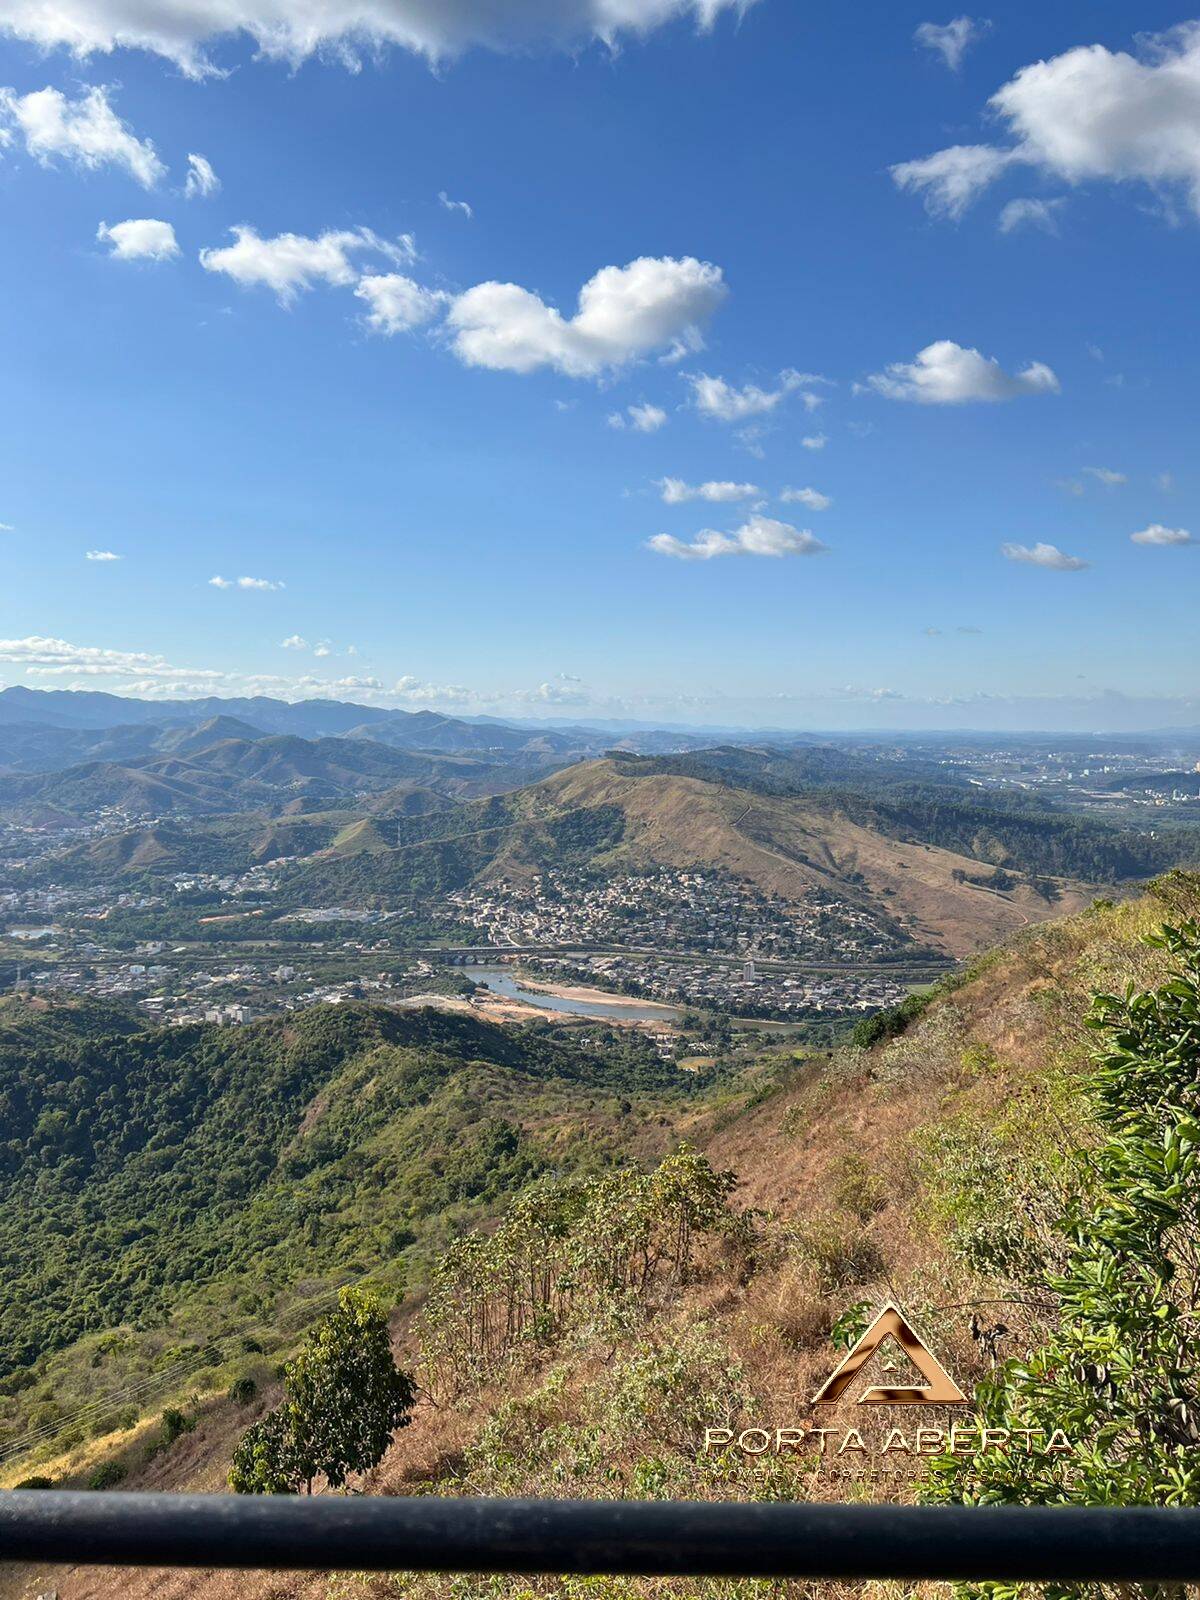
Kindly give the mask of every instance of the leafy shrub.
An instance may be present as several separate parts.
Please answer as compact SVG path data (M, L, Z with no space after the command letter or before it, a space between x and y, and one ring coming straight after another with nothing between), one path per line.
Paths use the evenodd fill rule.
M176 1408L166 1408L162 1415L164 1442L168 1446L183 1434L194 1430L196 1425L195 1421Z
M1058 1454L981 1450L935 1462L930 1497L967 1502L1200 1505L1200 1354L1195 1335L1195 1242L1200 1232L1200 1123L1195 1106L1200 1050L1200 923L1187 922L1152 935L1148 943L1167 952L1174 966L1168 981L1149 991L1096 996L1087 1024L1099 1036L1085 1088L1105 1137L1079 1176L1057 1220L1067 1246L1063 1264L1044 1284L1058 1304L1057 1326L1029 1357L1008 1362L975 1395L981 1423L991 1428L1061 1430L1078 1448ZM1101 1586L1056 1585L1045 1591L1052 1596L1102 1593Z
M924 1013L934 996L932 991L911 994L897 1004L860 1019L851 1030L850 1041L855 1047L865 1050L881 1042L895 1038L906 1031L910 1024Z

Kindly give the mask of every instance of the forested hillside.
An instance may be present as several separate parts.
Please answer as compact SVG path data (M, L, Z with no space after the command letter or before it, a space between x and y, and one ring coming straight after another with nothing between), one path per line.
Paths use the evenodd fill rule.
M0 1448L36 1427L49 1439L93 1386L120 1388L148 1375L181 1344L224 1362L240 1327L325 1284L380 1270L399 1287L448 1233L546 1170L593 1170L630 1142L663 1145L648 1114L686 1105L698 1082L662 1063L641 1037L595 1031L588 1044L543 1025L504 1030L467 1017L364 1006L316 1007L294 1017L243 1028L144 1029L120 1010L9 1001L0 1011ZM644 1116L624 1128L620 1108L634 1090L643 1098ZM57 1374L44 1395L32 1372Z

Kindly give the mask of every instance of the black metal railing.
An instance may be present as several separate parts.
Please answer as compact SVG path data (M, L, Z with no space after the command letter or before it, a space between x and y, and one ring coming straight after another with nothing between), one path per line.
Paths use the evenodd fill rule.
M0 1492L0 1560L149 1566L297 1570L430 1570L479 1573L728 1576L776 1578L1157 1582L1200 1582L1200 1510L1155 1508L923 1507L885 1505L527 1500L414 1497L260 1497L27 1490Z

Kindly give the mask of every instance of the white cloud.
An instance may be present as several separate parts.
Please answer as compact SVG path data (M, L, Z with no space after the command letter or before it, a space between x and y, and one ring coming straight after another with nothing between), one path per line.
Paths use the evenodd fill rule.
M960 146L891 169L900 187L923 191L931 211L957 215L1010 164L1027 165L1054 179L1077 185L1090 180L1144 183L1158 193L1181 188L1192 209L1200 215L1200 22L1192 21L1159 35L1139 38L1139 56L1098 45L1081 46L1023 68L988 101L989 113L1005 122L1013 142L1008 146Z
M832 503L832 498L810 487L799 488L785 487L780 496L780 500L785 503L800 503L812 510L826 510Z
M1066 203L1062 197L1052 199L1018 198L1006 203L999 214L998 227L1000 232L1007 234L1026 227L1038 229L1052 235L1059 233L1057 212Z
M1142 546L1161 547L1171 547L1191 545L1199 542L1186 530L1169 528L1159 524L1152 524L1144 529L1130 534L1131 541Z
M15 134L22 138L27 153L48 166L58 158L87 171L112 166L123 168L147 189L154 186L166 172L150 140L139 140L113 110L105 85L88 88L74 101L52 87L22 95L10 88L0 88L0 144L9 143Z
M608 415L607 422L608 426L617 430L622 430L628 427L636 431L647 433L654 432L665 426L668 420L668 415L666 411L652 404L647 403L627 406L625 413L615 412Z
M667 477L655 481L665 504L680 504L699 499L715 503L734 502L760 495L760 489L754 484L729 481L707 481L698 485L691 485L678 478Z
M129 46L165 56L192 77L215 73L206 48L225 36L248 33L262 55L295 64L320 53L356 69L364 56L391 45L439 62L476 46L505 52L542 47L569 49L594 40L615 49L625 35L643 36L678 19L688 19L707 31L725 9L740 13L754 0L436 0L316 0L305 6L281 5L275 0L80 0L7 0L0 29L43 48L61 46L80 56Z
M236 589L251 591L275 591L285 588L285 583L245 576L230 580L217 574L209 580L209 585L221 590Z
M90 562L96 562L107 563L120 561L122 557L114 552L103 550L88 550L85 558Z
M6 533L15 531L15 526L11 524L0 522L0 532Z
M805 436L801 441L803 447L808 450L813 451L823 450L826 446L828 442L828 437L824 434L816 434L818 435Z
M370 308L365 320L373 330L389 336L427 324L437 316L449 297L442 292L428 290L403 273L363 276L354 292Z
M74 674L85 677L100 676L128 677L145 675L165 679L178 678L216 680L226 677L223 673L172 667L160 655L143 652L120 651L101 647L79 646L55 637L43 636L29 636L19 639L0 640L0 662L18 665L31 674L45 676Z
M730 534L710 529L702 530L692 542L684 542L671 535L657 534L647 542L648 548L660 554L683 560L706 560L727 555L743 555L781 557L793 555L810 556L822 553L828 548L809 531L797 529L786 523L755 514Z
M225 247L201 249L200 262L206 270L227 275L243 287L264 286L272 290L282 305L291 305L301 291L311 289L317 282L346 288L359 280L359 271L351 258L362 252L381 254L399 265L413 260L416 248L410 235L402 235L393 241L382 238L369 229L330 230L314 238L286 232L271 238L262 238L252 226L241 224L232 229L236 242Z
M101 221L96 234L97 240L111 244L110 257L126 261L139 260L164 261L180 254L173 226L168 222L155 219L130 219L110 226Z
M308 647L308 642L304 637L298 634L294 634L284 639L281 643L280 648L294 650L306 650Z
M967 50L983 36L991 27L990 21L961 15L945 25L923 22L915 29L914 38L917 43L939 54L948 68L953 71L958 71Z
M1085 467L1083 471L1096 479L1104 485L1111 488L1127 484L1129 479L1126 474L1106 467Z
M448 211L462 213L469 221L473 216L473 208L468 202L451 199L444 190L439 192L438 199L442 207Z
M1089 562L1066 554L1052 544L1040 542L1031 547L1016 543L1006 543L1001 546L1002 553L1007 559L1062 572L1080 571L1088 567Z
M752 383L738 389L724 379L701 373L683 375L692 388L692 405L704 415L728 422L740 421L773 411L787 396L806 385L822 381L814 375L787 369L780 373L775 389L765 389Z
M956 404L978 401L1005 401L1019 396L1059 392L1060 385L1054 372L1044 363L1034 362L1015 375L1006 374L995 359L985 358L978 350L961 346L950 340L939 340L919 351L913 363L896 363L868 379L869 386L890 399L932 404Z
M893 180L900 188L922 193L927 210L933 215L958 218L980 193L1015 161L1014 153L983 145L959 145L946 148L930 156L897 164L890 169Z
M222 185L209 160L199 153L189 153L187 157L188 165L188 172L184 187L185 198L206 198L218 192Z
M459 685L440 685L424 681L409 673L397 680L391 692L399 699L412 702L463 705L477 699L467 687Z
M531 690L515 690L508 697L519 704L546 705L557 706L586 704L593 698L577 676L560 673L553 680L541 683Z
M700 330L727 295L720 267L689 257L641 257L623 267L605 266L582 286L575 316L567 318L532 292L513 283L485 282L465 291L453 301L447 318L456 355L466 364L524 374L546 366L572 377L594 377L644 355L683 343L690 348L700 347Z

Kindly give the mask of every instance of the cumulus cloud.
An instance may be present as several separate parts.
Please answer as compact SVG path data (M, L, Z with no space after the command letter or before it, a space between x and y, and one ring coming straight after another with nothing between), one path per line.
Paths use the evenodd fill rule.
M166 173L151 141L138 139L112 108L107 86L90 87L73 100L51 87L19 96L12 88L0 88L0 145L20 137L28 154L47 166L59 159L85 171L110 166L122 168L146 188L153 187Z
M1115 487L1124 485L1128 483L1127 475L1119 471L1105 467L1086 467L1082 470L1107 487Z
M427 324L438 316L449 297L442 292L426 289L404 274L363 275L354 292L369 308L365 321L373 330L389 336Z
M997 223L1000 232L1007 234L1023 228L1034 228L1055 236L1059 232L1057 212L1066 203L1062 197L1052 199L1018 198L1007 202L1000 212Z
M302 636L298 634L293 634L284 639L281 643L280 648L294 650L306 650L308 647L308 641Z
M133 677L151 676L163 680L202 679L210 683L226 676L219 672L172 667L161 655L91 646L80 646L56 637L35 635L17 639L0 640L0 662L18 665L32 675L45 676L59 675Z
M803 448L812 451L816 451L823 450L826 446L828 439L825 434L818 434L803 437L801 441Z
M249 591L274 591L284 589L285 583L246 576L230 579L217 575L209 579L209 585L221 590L237 589Z
M525 374L545 366L572 377L596 377L644 355L680 346L700 348L700 331L727 293L720 268L692 257L641 257L622 267L602 267L580 290L576 313L568 318L531 291L512 283L486 282L472 287L453 300L447 317L454 351L465 364Z
M1131 541L1138 545L1154 547L1173 547L1191 545L1198 542L1187 530L1180 528L1173 529L1159 524L1153 524L1130 535Z
M195 78L217 72L207 51L219 38L247 34L262 55L295 65L319 52L356 68L365 54L393 45L437 62L476 47L508 52L538 47L569 49L594 40L615 49L625 36L642 36L677 19L689 19L706 31L725 10L741 13L754 0L437 0L317 0L303 7L281 5L272 0L144 0L7 0L0 29L43 48L64 47L79 56L126 47L158 53Z
M180 254L173 226L168 222L156 219L130 219L113 225L101 222L97 231L97 239L110 245L111 258L127 261L138 260L165 261Z
M988 101L989 114L1005 123L1012 142L1007 145L958 146L893 167L892 174L899 187L919 191L932 212L956 216L1010 165L1028 166L1055 180L1078 184L1090 181L1137 182L1159 193L1181 191L1193 211L1200 215L1200 22L1192 21L1159 35L1141 37L1137 55L1099 45L1081 46L1023 68Z
M695 500L702 500L715 503L732 502L757 496L762 492L755 484L712 480L696 485L691 485L678 478L667 477L656 481L664 504L680 504Z
M812 510L826 510L832 503L832 498L810 487L797 488L785 487L780 496L780 500L785 503L800 503Z
M352 258L364 252L383 255L399 265L410 261L415 257L415 245L410 235L402 235L395 240L386 240L367 228L327 231L314 238L288 232L263 239L253 227L244 224L233 227L234 243L225 247L201 249L200 262L207 271L226 275L243 287L269 287L282 305L292 305L299 293L310 289L317 283L346 287L357 283L360 273Z
M222 185L212 165L204 156L197 153L188 153L188 171L184 187L185 198L206 198L218 192Z
M665 426L668 420L667 412L652 403L629 405L624 412L616 412L609 414L606 420L609 427L618 430L629 428L635 431L647 433L654 432Z
M1062 572L1080 571L1088 567L1089 563L1083 559L1065 554L1057 547L1049 543L1039 542L1032 546L1015 543L1006 543L1001 546L1002 554L1010 560Z
M868 379L869 386L889 399L931 404L957 404L979 401L995 402L1023 396L1059 392L1060 385L1054 372L1042 362L1033 362L1019 373L1008 375L994 358L985 358L978 350L961 346L950 340L939 340L919 351L913 363L896 363Z
M424 681L414 675L408 674L398 679L391 692L399 699L405 701L459 705L470 703L475 697L469 689L461 685L441 685Z
M468 202L451 199L444 190L439 192L438 199L442 207L448 211L462 213L469 221L473 216L473 208Z
M915 30L914 39L920 45L940 55L946 66L952 71L958 70L968 49L992 27L990 21L961 15L945 25L923 22Z
M672 535L660 534L652 537L647 543L648 548L660 554L682 560L707 560L726 555L744 555L774 557L818 555L828 548L809 531L797 529L789 524L756 514L731 533L708 529L702 530L691 543L682 541Z
M99 562L103 563L116 562L122 559L121 556L111 551L97 549L86 551L86 559L90 562Z
M789 395L806 385L821 381L817 376L786 369L779 376L776 386L769 390L751 383L739 389L720 377L699 373L683 375L692 388L691 403L701 414L726 422L736 422L771 412Z

